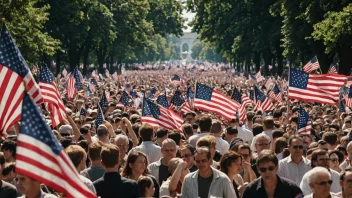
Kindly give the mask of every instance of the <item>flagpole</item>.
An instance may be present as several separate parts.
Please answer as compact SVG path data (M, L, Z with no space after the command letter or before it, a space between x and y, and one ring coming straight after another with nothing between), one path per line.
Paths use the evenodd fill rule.
M287 106L286 119L288 117L290 110L290 105L289 92L290 78L290 74L291 66L289 66L288 77L288 82L287 97ZM286 122L289 120L285 119Z

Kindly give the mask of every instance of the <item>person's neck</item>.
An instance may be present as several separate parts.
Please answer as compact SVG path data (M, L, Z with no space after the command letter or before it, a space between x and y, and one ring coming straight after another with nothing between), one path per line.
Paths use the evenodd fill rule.
M168 164L170 160L165 159L167 158L162 158L161 160L161 164L165 166L168 166Z
M211 168L209 166L209 170L208 168L207 170L203 172L204 171L199 171L199 175L204 178L209 178L213 173Z
M114 172L118 173L118 167L108 168L105 167L105 173L113 173Z
M277 178L276 175L273 179L269 179L265 180L263 178L263 181L265 188L269 188L273 189L271 188L276 188L277 184Z
M227 174L230 179L231 183L232 182L234 177L236 174L232 173L229 173Z
M296 164L300 164L303 159L302 156L292 156L291 154L291 157L292 161Z
M92 165L90 166L94 167L92 166L97 167L102 166L101 161L99 160L94 160L96 161L92 161Z
M215 136L213 137L221 137L221 132L219 133L211 133Z
M132 170L132 175L131 173L130 179L137 181L138 181L138 180L141 175L136 173L133 171Z
M26 194L25 195L26 198L35 198L40 197L41 192L40 188L34 191L29 192Z
M344 198L348 198L352 197L352 192L348 192L347 194L347 192L343 190L342 193L342 197Z
M330 193L327 195L320 195L322 194L316 195L318 194L313 193L313 198L330 198ZM345 197L348 198L350 197Z
M199 133L210 133L207 131L202 131Z
M248 121L247 124L247 125L249 128L253 128L253 122L252 121Z

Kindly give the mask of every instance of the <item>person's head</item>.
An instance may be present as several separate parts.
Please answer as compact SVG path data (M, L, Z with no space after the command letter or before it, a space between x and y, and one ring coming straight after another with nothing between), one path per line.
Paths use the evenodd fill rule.
M162 142L161 151L163 158L167 162L171 159L176 157L176 152L177 146L174 140L167 138L169 139L166 139Z
M272 130L274 127L274 121L272 116L269 116L265 117L263 122L264 124L264 129L267 130Z
M198 121L198 125L200 129L201 133L205 133L210 132L210 130L212 125L212 121L210 117L206 115L205 115L201 117L200 117Z
M2 170L1 174L1 178L5 181L11 183L16 176L15 167L16 167L14 162L9 163L5 164L4 168Z
M77 145L71 145L65 149L65 151L71 160L73 164L79 172L85 169L86 167L86 160L87 156L85 150L81 147Z
M153 126L149 124L144 124L143 126L139 128L139 134L143 142L144 141L152 141L154 133L153 128Z
M6 163L5 159L4 154L3 152L0 152L0 176L1 174L1 173L4 167L5 167L5 161ZM0 178L1 180L1 175Z
M41 186L40 185L41 183L34 179L31 179L33 178L21 174L17 174L16 179L17 177L17 188L20 193L27 196L25 197L33 197L39 194L41 190Z
M187 167L190 168L193 166L194 162L194 153L195 149L192 145L188 144L187 145L179 147L179 153L181 158L187 163Z
M122 176L126 177L130 177L132 174L133 173L139 175L148 175L149 173L148 169L147 168L148 162L147 158L145 154L139 151L131 151L128 156L124 167L122 172Z
M168 136L168 138L174 140L178 147L181 143L182 136L179 132L175 131L176 132L171 132Z
M118 136L117 134L114 140L115 146L116 144L119 148L120 152L119 160L120 158L120 160L124 158L129 148L129 140L127 136L122 134L119 134Z
M194 124L196 115L196 113L191 111L189 112L187 112L184 116L185 121L190 124Z
M264 129L262 125L257 123L256 122L253 126L253 136L256 136L264 131Z
M101 159L101 155L100 157L101 150L104 145L102 142L94 142L90 144L89 145L88 150L88 154L89 158L93 161L99 161L100 163Z
M229 143L235 138L238 136L238 131L236 127L227 127L225 131L225 137L227 142Z
M214 136L208 135L203 137L202 137L197 141L196 145L197 149L199 147L208 147L211 153L211 158L213 158L215 154L216 150L216 138Z
M168 169L170 174L173 175L178 165L183 162L183 160L179 158L173 158L169 161L168 165ZM182 182L184 178L189 172L189 171L188 167L186 167L182 170L180 180Z
M251 111L248 111L246 115L247 118L247 122L252 122L253 120L254 115L255 117L255 112Z
M288 147L287 139L283 137L280 137L276 139L274 143L274 152L277 154L281 153L283 150L283 149Z
M272 132L273 141L274 141L278 138L283 136L284 135L284 131L281 129L274 129Z
M291 157L292 158L301 158L303 155L304 150L303 139L298 135L292 135L288 141L288 150L290 151Z
M263 179L264 180L271 180L275 178L278 170L278 159L274 153L270 150L264 150L260 152L256 160L257 168L259 173Z
M340 173L340 183L342 190L342 191L345 196L346 197L350 197L352 194L352 168L346 168L345 170Z
M339 172L339 167L340 163L342 163L344 159L344 155L341 151L337 150L332 150L328 152L329 157L330 159L329 163L329 167L334 170Z
M3 152L5 160L7 161L5 162L14 162L14 160L16 156L16 147L17 143L15 141L7 139L8 140L5 140L2 144L1 148L1 152Z
M195 151L195 159L196 165L198 168L200 173L201 172L205 172L209 170L210 169L213 162L210 151L208 147L198 147Z
M119 161L119 148L115 145L111 144L107 144L102 147L101 154L102 164L105 168L107 171L107 169L111 169L112 172L117 171L118 171Z
M280 110L275 110L273 114L273 120L276 121L281 121L282 113Z
M108 130L106 126L102 124L103 125L99 125L97 129L97 136L99 140L105 143L108 143L109 139L109 135Z
M168 138L168 132L169 132L168 130L163 128L159 128L156 132L156 140L159 146L161 146L162 142L166 139Z
M153 181L150 177L146 176L141 176L138 180L138 185L141 197L153 197L154 193L154 185Z
M220 121L217 120L213 122L211 128L210 133L216 134L220 134L222 131L222 125Z
M331 150L335 149L338 139L338 137L336 133L330 132L325 132L322 137L322 141L323 139L326 143L327 141L328 147L328 149Z
M263 123L263 119L261 115L255 115L253 118L253 123L256 124L256 123L262 125Z
M242 159L247 162L250 163L250 162L252 158L252 152L249 145L245 143L239 143L239 144L234 146L234 151L241 155Z
M330 195L331 183L332 185L331 175L329 171L326 168L322 167L315 167L306 173L308 182L309 185L312 190L314 198L319 196L324 197L329 197Z
M242 168L242 159L241 155L233 151L229 151L222 156L219 162L221 171L228 175L233 175L238 174L241 172Z
M183 124L181 127L183 133L187 141L189 138L189 137L193 135L193 132L192 125L187 123L188 124Z
M322 149L318 149L314 151L313 152L311 156L311 167L313 168L319 166L327 168L329 168L329 163L330 159L328 154L326 150Z
M265 149L269 149L271 144L271 140L269 136L264 133L262 133L256 136L255 145L256 150L258 154L263 150Z
M72 133L72 126L67 124L68 125L64 125L60 126L59 131L60 135L64 137L66 136L70 136Z
M350 142L349 142L346 149L347 151L348 159L351 160L352 160L352 141Z
M318 143L317 147L321 149L323 149L327 151L328 151L328 146L327 142L323 140L320 140L316 143Z

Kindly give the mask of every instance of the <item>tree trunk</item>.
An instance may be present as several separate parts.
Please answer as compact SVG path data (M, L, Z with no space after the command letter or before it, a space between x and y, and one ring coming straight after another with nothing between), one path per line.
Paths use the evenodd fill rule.
M69 59L69 63L70 71L73 71L75 67L79 65L80 55L79 51L76 49L69 49L68 52Z
M339 74L343 74L348 76L351 75L352 69L351 62L352 64L352 39L344 37L345 38L341 38L339 42L338 52L339 60L338 72Z
M276 49L277 63L276 74L280 76L282 75L283 71L283 48L281 48L280 46Z
M255 65L256 71L259 71L260 67L260 53L256 52L254 54L253 61Z
M262 75L267 75L269 68L268 70L268 65L271 64L272 55L270 51L270 49L267 49L262 52L262 53L264 61L265 74L264 73L263 71L262 74Z
M62 52L59 50L58 52L57 50L56 57L56 76L60 73L61 65Z

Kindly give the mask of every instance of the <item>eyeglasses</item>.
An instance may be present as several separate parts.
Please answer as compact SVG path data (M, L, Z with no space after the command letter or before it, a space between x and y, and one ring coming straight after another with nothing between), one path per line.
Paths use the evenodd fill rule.
M204 163L208 162L208 159L203 159L201 160L195 160L195 161L197 164Z
M317 183L319 182L315 182L313 183L317 184L321 186L324 186L328 184L330 185L334 182L331 180L327 180L329 181L324 181Z
M175 152L177 150L175 149L163 149L164 152Z
M263 173L267 171L267 170L272 171L276 168L274 166L270 166L266 168L265 167L259 168L260 172L264 172Z
M297 148L302 149L303 149L303 145L296 145L292 146L294 149L299 149Z
M259 143L256 145L261 146L269 146L271 144L271 140L269 143Z
M331 158L330 160L335 163L339 162L339 159L337 158Z
M322 158L320 159L317 160L324 161L330 161L330 158Z
M183 158L188 158L192 156L193 155L189 153L187 154L186 154L180 157Z
M116 146L123 148L129 147L129 145L121 144L120 144Z

